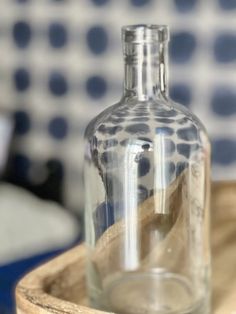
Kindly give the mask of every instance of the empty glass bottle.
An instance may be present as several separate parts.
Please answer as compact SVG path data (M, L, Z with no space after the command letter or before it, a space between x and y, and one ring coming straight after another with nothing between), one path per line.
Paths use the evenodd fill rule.
M199 120L185 108L168 98L167 72L167 53L168 31L167 26L149 25L123 26L122 34L125 68L124 94L120 102L106 109L89 124L85 133L86 142L85 163L86 211L86 238L88 253L88 292L91 305L97 308L118 313L134 314L141 313L186 313L203 314L210 313L210 287L209 206L210 148L209 141L204 128Z

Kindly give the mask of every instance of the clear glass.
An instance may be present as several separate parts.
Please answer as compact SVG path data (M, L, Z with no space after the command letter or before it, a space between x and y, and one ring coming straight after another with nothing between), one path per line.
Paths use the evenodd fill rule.
M167 53L168 31L167 26L149 25L123 26L122 33L125 68L124 94L120 102L108 108L93 120L86 129L85 174L86 205L85 220L88 261L87 273L89 298L93 307L122 314L152 313L150 314L186 313L203 314L210 313L210 284L209 208L210 148L208 137L200 121L190 112L182 106L175 103L168 98L167 77Z

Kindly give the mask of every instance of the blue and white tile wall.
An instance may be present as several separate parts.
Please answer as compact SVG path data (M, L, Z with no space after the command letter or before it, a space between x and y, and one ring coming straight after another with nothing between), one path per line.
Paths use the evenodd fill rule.
M17 181L36 186L42 184L47 176L47 170L50 165L58 170L56 179L64 181L64 193L67 207L75 209L82 208L83 200L82 184L83 132L86 124L92 117L119 98L121 92L123 73L120 39L120 28L123 24L144 23L152 23L169 24L172 31L170 47L170 95L176 100L186 105L202 119L210 133L213 146L213 174L215 179L224 178L228 179L236 177L236 0L122 0L118 1L112 0L0 0L0 105L13 113L16 124L12 164Z

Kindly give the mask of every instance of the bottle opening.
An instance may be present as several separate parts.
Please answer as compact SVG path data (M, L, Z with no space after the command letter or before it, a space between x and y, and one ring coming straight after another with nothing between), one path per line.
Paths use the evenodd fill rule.
M167 25L145 24L138 24L136 25L127 25L122 27L122 38L124 42L129 43L159 42L163 42L168 41L169 37L169 30Z

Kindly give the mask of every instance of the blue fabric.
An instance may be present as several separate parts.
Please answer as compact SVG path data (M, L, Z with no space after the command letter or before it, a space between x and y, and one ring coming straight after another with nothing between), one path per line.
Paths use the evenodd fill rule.
M70 248L74 245L79 243L82 240L80 235L77 240L71 245L63 248L47 252L34 256L17 261L0 267L0 314L15 314L15 305L14 292L16 284L25 274L34 268L54 257L62 253L66 250Z

